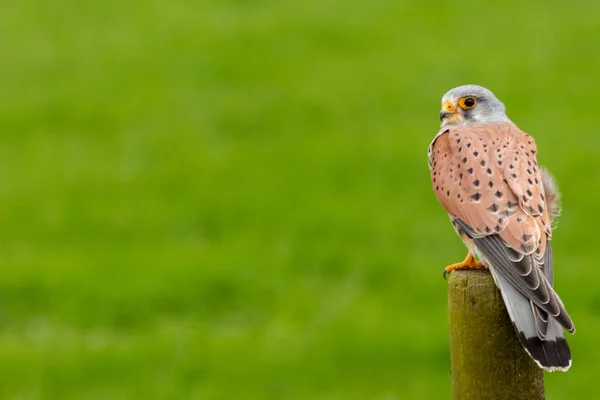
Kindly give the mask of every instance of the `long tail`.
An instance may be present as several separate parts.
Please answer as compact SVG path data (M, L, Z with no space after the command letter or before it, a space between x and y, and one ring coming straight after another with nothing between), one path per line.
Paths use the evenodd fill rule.
M494 266L488 265L497 286L500 290L510 318L522 344L527 352L540 367L548 371L567 371L571 365L571 354L561 326L558 321L540 309L521 293L505 278L494 271Z

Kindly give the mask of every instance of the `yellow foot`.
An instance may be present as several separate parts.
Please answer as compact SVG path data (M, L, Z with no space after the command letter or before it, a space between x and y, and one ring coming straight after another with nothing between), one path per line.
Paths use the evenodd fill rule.
M445 268L443 274L445 280L446 276L456 270L475 269L487 269L481 262L476 260L470 251L469 251L466 257L462 262L449 265Z

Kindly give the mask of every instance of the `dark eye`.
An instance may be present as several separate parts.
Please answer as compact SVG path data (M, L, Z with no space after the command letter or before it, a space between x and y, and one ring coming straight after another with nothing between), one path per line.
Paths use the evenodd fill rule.
M465 97L460 100L459 105L464 109L470 109L474 107L476 103L476 99L473 97Z

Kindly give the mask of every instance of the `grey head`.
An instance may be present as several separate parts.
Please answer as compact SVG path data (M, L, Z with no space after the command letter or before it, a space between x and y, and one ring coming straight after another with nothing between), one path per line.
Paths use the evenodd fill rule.
M486 124L506 122L511 122L505 113L505 105L497 99L491 91L481 86L473 85L463 85L450 90L442 98L442 108L440 114L441 126L473 124Z

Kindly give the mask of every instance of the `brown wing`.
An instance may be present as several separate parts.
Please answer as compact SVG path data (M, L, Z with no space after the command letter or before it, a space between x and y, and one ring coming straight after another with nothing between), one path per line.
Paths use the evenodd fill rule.
M544 274L544 257L551 230L548 211L546 207L541 175L536 160L536 147L533 138L510 123L461 126L447 129L436 136L429 149L429 157L432 183L436 196L456 223L473 238L497 237L503 241L505 249L499 257L507 262L498 266L511 282L516 287L542 309L555 317L562 313L568 320L563 321L568 330L573 325Z
M438 199L452 216L459 218L472 227L476 235L485 235L497 233L513 248L530 255L541 242L543 232L550 236L551 232L548 213L545 208L543 187L540 173L535 156L536 149L534 140L511 123L463 126L450 129L438 136L432 144L430 154L431 176L434 190Z

